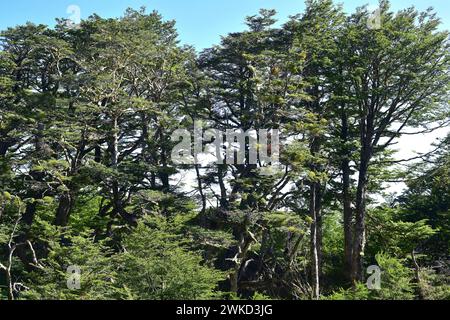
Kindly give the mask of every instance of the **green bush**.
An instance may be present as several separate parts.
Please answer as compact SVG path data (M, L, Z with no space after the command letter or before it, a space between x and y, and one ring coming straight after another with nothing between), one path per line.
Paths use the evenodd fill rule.
M381 278L381 290L374 291L374 298L380 300L409 300L414 299L415 286L413 282L414 278L413 271L402 264L404 261L387 255L382 253L376 255L376 260L382 271Z
M116 274L113 261L111 257L113 253L101 242L95 242L89 233L74 236L65 234L63 244L59 241L53 241L49 242L49 252L48 257L40 261L41 268L29 274L27 284L30 290L23 292L20 296L21 299L56 300L108 300L121 298L124 294L122 289L116 285ZM70 274L67 273L69 266L76 266L80 268L81 274L80 289L69 289L67 284Z
M141 223L134 232L124 239L125 252L117 257L119 268L118 278L119 284L125 288L132 299L182 300L209 299L218 298L220 294L216 291L218 282L224 278L222 273L202 264L202 256L198 253L189 251L183 246L179 237L168 231L170 227L161 220L152 220L152 225Z
M341 289L324 298L330 300L412 300L415 296L415 288L413 271L403 265L404 261L390 256L384 253L376 254L376 261L381 270L381 290L369 290L365 283L357 283L355 287L346 290Z

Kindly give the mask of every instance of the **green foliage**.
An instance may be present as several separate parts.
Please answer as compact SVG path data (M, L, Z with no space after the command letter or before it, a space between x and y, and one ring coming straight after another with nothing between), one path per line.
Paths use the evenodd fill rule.
M113 261L111 257L112 253L104 243L100 242L95 242L92 236L88 233L71 235L66 232L62 234L54 231L54 235L58 238L51 238L47 239L49 245L48 249L50 253L46 258L40 261L41 266L40 270L34 271L28 275L29 279L27 283L31 289L24 292L20 295L20 299L53 300L93 300L116 299L124 296L125 292L116 286L117 274ZM76 266L80 268L81 272L81 290L72 290L68 288L67 282L70 275L66 272L70 266ZM60 239L64 240L60 244Z
M407 257L423 243L435 234L436 231L429 226L427 220L422 220L415 222L408 222L399 220L403 218L402 210L398 208L378 207L369 213L370 220L368 233L370 238L368 252L376 254L376 250L381 250L391 255L401 257Z
M429 268L420 271L421 282L420 287L421 291L424 296L424 299L431 300L450 300L450 283L448 275L444 272L443 274L439 274L434 270Z
M40 246L44 246L49 253L44 259L40 259L38 269L25 276L27 280L25 285L31 289L20 293L20 299L94 300L111 299L206 299L217 298L221 296L217 286L219 280L223 280L224 274L205 265L200 253L189 249L188 244L179 234L186 220L177 218L169 222L161 218L148 218L132 232L124 236L121 253L114 252L108 246L109 240L96 241L93 235L94 231L87 230L83 232L66 230L62 232L47 222L40 220L36 222L39 229ZM72 290L67 287L68 274L66 269L71 266L78 266L81 270L81 290ZM85 222L89 223L89 215Z
M252 300L257 301L264 301L273 300L270 297L260 293L257 292L253 295Z
M381 290L377 290L374 294L375 299L386 300L410 300L414 299L414 292L415 290L413 282L413 274L412 270L404 266L404 260L397 259L389 256L383 253L376 255L376 260L378 265L382 271L381 278Z
M338 291L334 293L329 296L324 297L325 300L370 300L370 296L371 296L370 292L365 284L360 283L356 283L355 288L346 289L348 290L341 289Z
M404 266L404 261L399 259L393 258L383 253L376 255L376 261L381 270L381 290L369 290L367 285L364 283L357 283L354 288L346 289L340 289L324 299L335 300L412 300L415 296L415 286L413 282L413 271Z
M152 218L140 223L134 232L125 238L123 243L124 251L117 258L119 270L118 284L124 287L129 294L129 298L138 299L174 300L181 299L190 300L219 298L220 294L217 290L217 283L224 278L222 273L204 265L200 253L188 251L182 244L182 238L169 232L171 227L159 218Z
M307 0L304 11L278 26L275 11L265 9L246 19L247 29L224 36L220 44L198 54L192 47L179 45L174 21L165 21L159 13L128 9L122 17L106 19L95 14L71 29L64 20L54 28L27 23L0 32L0 298L15 299L255 299L301 299L318 298L342 300L391 299L449 299L448 258L450 251L450 192L449 137L443 139L437 151L411 166L407 172L398 169L393 146L406 130L429 131L431 124L445 125L448 121L449 65L449 33L439 29L440 22L431 9L420 14L413 8L391 13L388 1L380 1L381 26L376 31L368 28L369 10L365 6L348 15L331 0ZM220 131L262 129L280 130L280 164L258 158L258 164L218 163L179 165L171 160L174 130L193 127L197 123ZM381 290L369 290L363 283L364 267L375 263L382 269ZM401 196L378 203L389 181L405 177L409 189ZM67 267L81 268L81 290L67 288ZM273 155L274 133L268 139L267 151ZM248 155L250 146L246 140L243 147ZM260 138L257 144L262 152L263 143Z
M429 252L432 257L436 259L447 257L450 252L450 185L449 181L450 173L450 158L449 154L450 140L450 136L447 136L440 144L438 152L429 159L412 170L408 182L408 190L401 196L399 200L404 210L404 219L408 221L415 222L419 220L426 219L428 222L436 231L431 239L424 244L424 249Z

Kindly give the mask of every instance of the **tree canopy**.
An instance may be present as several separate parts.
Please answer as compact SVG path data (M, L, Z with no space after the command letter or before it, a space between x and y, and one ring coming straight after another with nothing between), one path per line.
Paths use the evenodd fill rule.
M169 299L358 299L450 299L450 190L449 137L442 137L430 153L426 149L413 159L397 159L394 148L401 137L427 133L449 124L449 32L441 30L439 17L431 10L419 12L413 7L393 13L388 1L379 1L379 29L369 25L373 14L365 6L348 15L331 0L307 0L305 10L279 26L275 10L264 9L245 20L248 29L223 36L221 43L201 52L179 44L175 21L166 21L159 13L128 9L122 17L106 19L94 14L76 27L61 19L55 28L29 23L0 32L0 299ZM267 163L259 155L255 164L250 160L251 136L243 140L244 158L241 162L198 161L211 151L207 145L223 137L218 132L261 130L271 130L264 147L259 139L258 149L275 155L275 129L280 143L279 163ZM204 141L189 141L188 149L205 151L195 156L194 164L180 164L173 160L174 132L179 129L194 134L198 124L211 129L202 133ZM381 286L376 290L366 285L368 266L381 269ZM406 183L407 187L401 195L385 196L386 185L394 180ZM228 159L235 139L214 150Z

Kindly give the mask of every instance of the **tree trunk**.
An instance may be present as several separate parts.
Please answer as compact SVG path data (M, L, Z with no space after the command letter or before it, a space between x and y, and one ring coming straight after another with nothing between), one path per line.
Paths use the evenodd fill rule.
M239 281L240 275L243 265L246 261L248 252L250 249L254 241L249 231L248 226L245 226L244 231L241 233L237 249L238 251L233 259L228 259L234 262L234 266L229 276L230 284L230 291L237 294L239 290Z
M6 156L7 153L9 148L11 147L11 144L7 142L1 141L0 142L0 157L2 157Z
M343 179L342 183L343 201L344 234L344 273L350 282L352 279L351 273L352 267L353 245L353 214L351 204L351 188L350 190L351 181L350 158L349 151L345 149L344 151L343 158L341 165L342 175ZM349 140L349 132L348 117L344 110L342 110L341 119L341 142L344 146Z
M354 218L354 214L352 208L351 181L351 167L350 169L351 152L348 148L348 144L351 140L348 115L346 109L346 104L342 103L340 107L341 124L340 137L342 146L344 146L341 157L342 185L343 220L344 224L344 268L343 272L348 282L352 282L352 269L353 247ZM344 93L343 83L342 82L338 84L338 95L343 97ZM342 77L343 75L342 69L339 72Z
M113 123L111 142L111 148L110 146L111 154L111 165L116 171L118 168L118 162L119 152L118 148L119 140L118 136L119 136L118 120L115 116L112 121ZM114 178L112 183L113 201L114 207L117 212L121 213L121 205L119 188L119 184L116 178Z
M26 197L34 200L27 203L25 211L22 216L21 221L23 227L17 238L17 243L25 243L29 239L31 227L34 221L37 210L37 199L42 199L45 192L40 187L37 189L30 188ZM37 125L37 133L34 139L36 157L39 159L47 159L48 157L47 148L44 139L44 132L45 126L42 122ZM30 260L27 254L26 246L18 246L16 250L16 254L24 265L28 268ZM29 181L31 183L44 181L44 173L37 171L30 171L30 175L34 181Z
M323 187L319 184L321 183L317 183L316 190L316 204L315 208L316 212L317 236L318 261L319 277L319 283L321 283L322 279L322 266L323 254L322 250L323 246L323 223L322 219L323 193Z
M119 153L119 133L118 120L116 116L112 120L112 131L110 151L111 151L111 167L116 170L118 169ZM115 177L112 182L112 186L113 202L114 211L119 214L122 214L122 206L118 181Z
M313 290L313 299L320 299L320 261L319 232L319 223L317 213L317 195L318 197L317 183L312 182L310 188L310 214L313 221L311 225L311 252L312 268Z
M226 168L226 165L223 165L219 164L218 167L218 173L217 173L220 190L221 195L220 196L220 208L223 209L228 209L229 204L227 198L227 193L224 181L224 168Z
M95 152L94 161L97 163L101 163L102 161L102 150L100 146L101 145L96 145L95 148Z
M359 175L356 199L356 213L355 226L354 241L352 263L352 280L353 284L363 280L363 260L366 240L365 227L366 205L368 174L368 165L370 156L368 156L367 152L363 151L363 155L361 158L360 170Z
M5 270L6 276L6 281L8 285L8 299L12 301L13 300L15 300L13 282L11 272L11 268L12 268L14 248L9 248L8 266L7 267Z
M411 254L412 259L414 266L415 275L417 286L417 291L419 299L420 300L425 300L425 296L422 284L422 279L420 273L420 267L417 261L415 253L415 250L413 250Z
M344 274L346 274L348 280L351 280L352 261L353 251L353 214L351 206L350 185L350 169L348 160L342 161L343 185L343 200L344 232Z
M198 189L199 193L201 198L202 206L201 214L204 214L206 210L207 203L206 202L206 197L203 190L203 186L200 172L198 164L195 164L195 169L197 177Z
M113 209L115 214L119 214L128 224L133 225L137 225L137 217L133 215L128 213L124 208L121 196L121 192L118 179L113 177L112 185L113 205ZM117 170L119 162L119 133L118 118L114 117L112 120L113 129L112 127L112 135L110 141L111 163L111 167Z
M60 200L55 219L55 225L58 226L64 227L68 225L70 214L73 208L75 201L75 197L74 193L70 192L67 192L62 195Z
M170 154L170 152L165 145L165 138L163 130L163 128L159 128L159 137L161 145L160 157L161 163L161 167L159 171L158 175L162 183L162 186L163 192L168 193L170 190L170 176L168 172L168 166L169 162L168 159L168 154Z

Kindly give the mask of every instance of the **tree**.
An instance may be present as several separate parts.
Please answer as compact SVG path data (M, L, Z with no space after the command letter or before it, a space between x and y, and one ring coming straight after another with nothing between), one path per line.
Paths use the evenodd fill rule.
M351 277L354 281L361 280L366 238L365 232L366 220L367 186L370 180L369 170L374 158L394 143L400 135L422 132L421 128L441 119L448 110L446 95L448 91L448 71L449 63L447 33L438 31L439 20L430 12L419 14L415 9L406 9L394 15L388 11L389 3L383 0L380 4L382 25L380 30L367 30L368 11L362 7L349 19L345 38L341 39L345 45L345 64L343 69L349 80L347 95L353 97L349 108L355 108L358 117L354 119L358 127L359 144L358 175L355 203L355 225Z
M198 54L193 47L179 45L175 21L165 21L159 13L128 9L122 17L106 19L94 14L73 28L64 20L58 20L55 28L29 23L0 32L0 298L9 299L215 299L219 298L334 299L447 299L449 294L447 255L449 250L448 197L449 192L448 137L431 151L409 159L396 159L394 147L400 137L430 132L448 124L449 55L448 32L439 30L439 21L431 9L419 14L413 7L393 14L387 1L380 1L381 26L375 29L366 6L349 15L330 0L307 0L305 10L278 27L275 10L264 9L246 19L247 30L223 36L221 43ZM195 151L193 163L179 163L174 156L178 152L177 129L202 135L204 141L182 139L183 152ZM382 290L372 291L363 284L364 266L376 264L382 269ZM409 188L399 197L384 194L386 183L402 179ZM67 285L68 271L81 270L80 288L76 290Z

